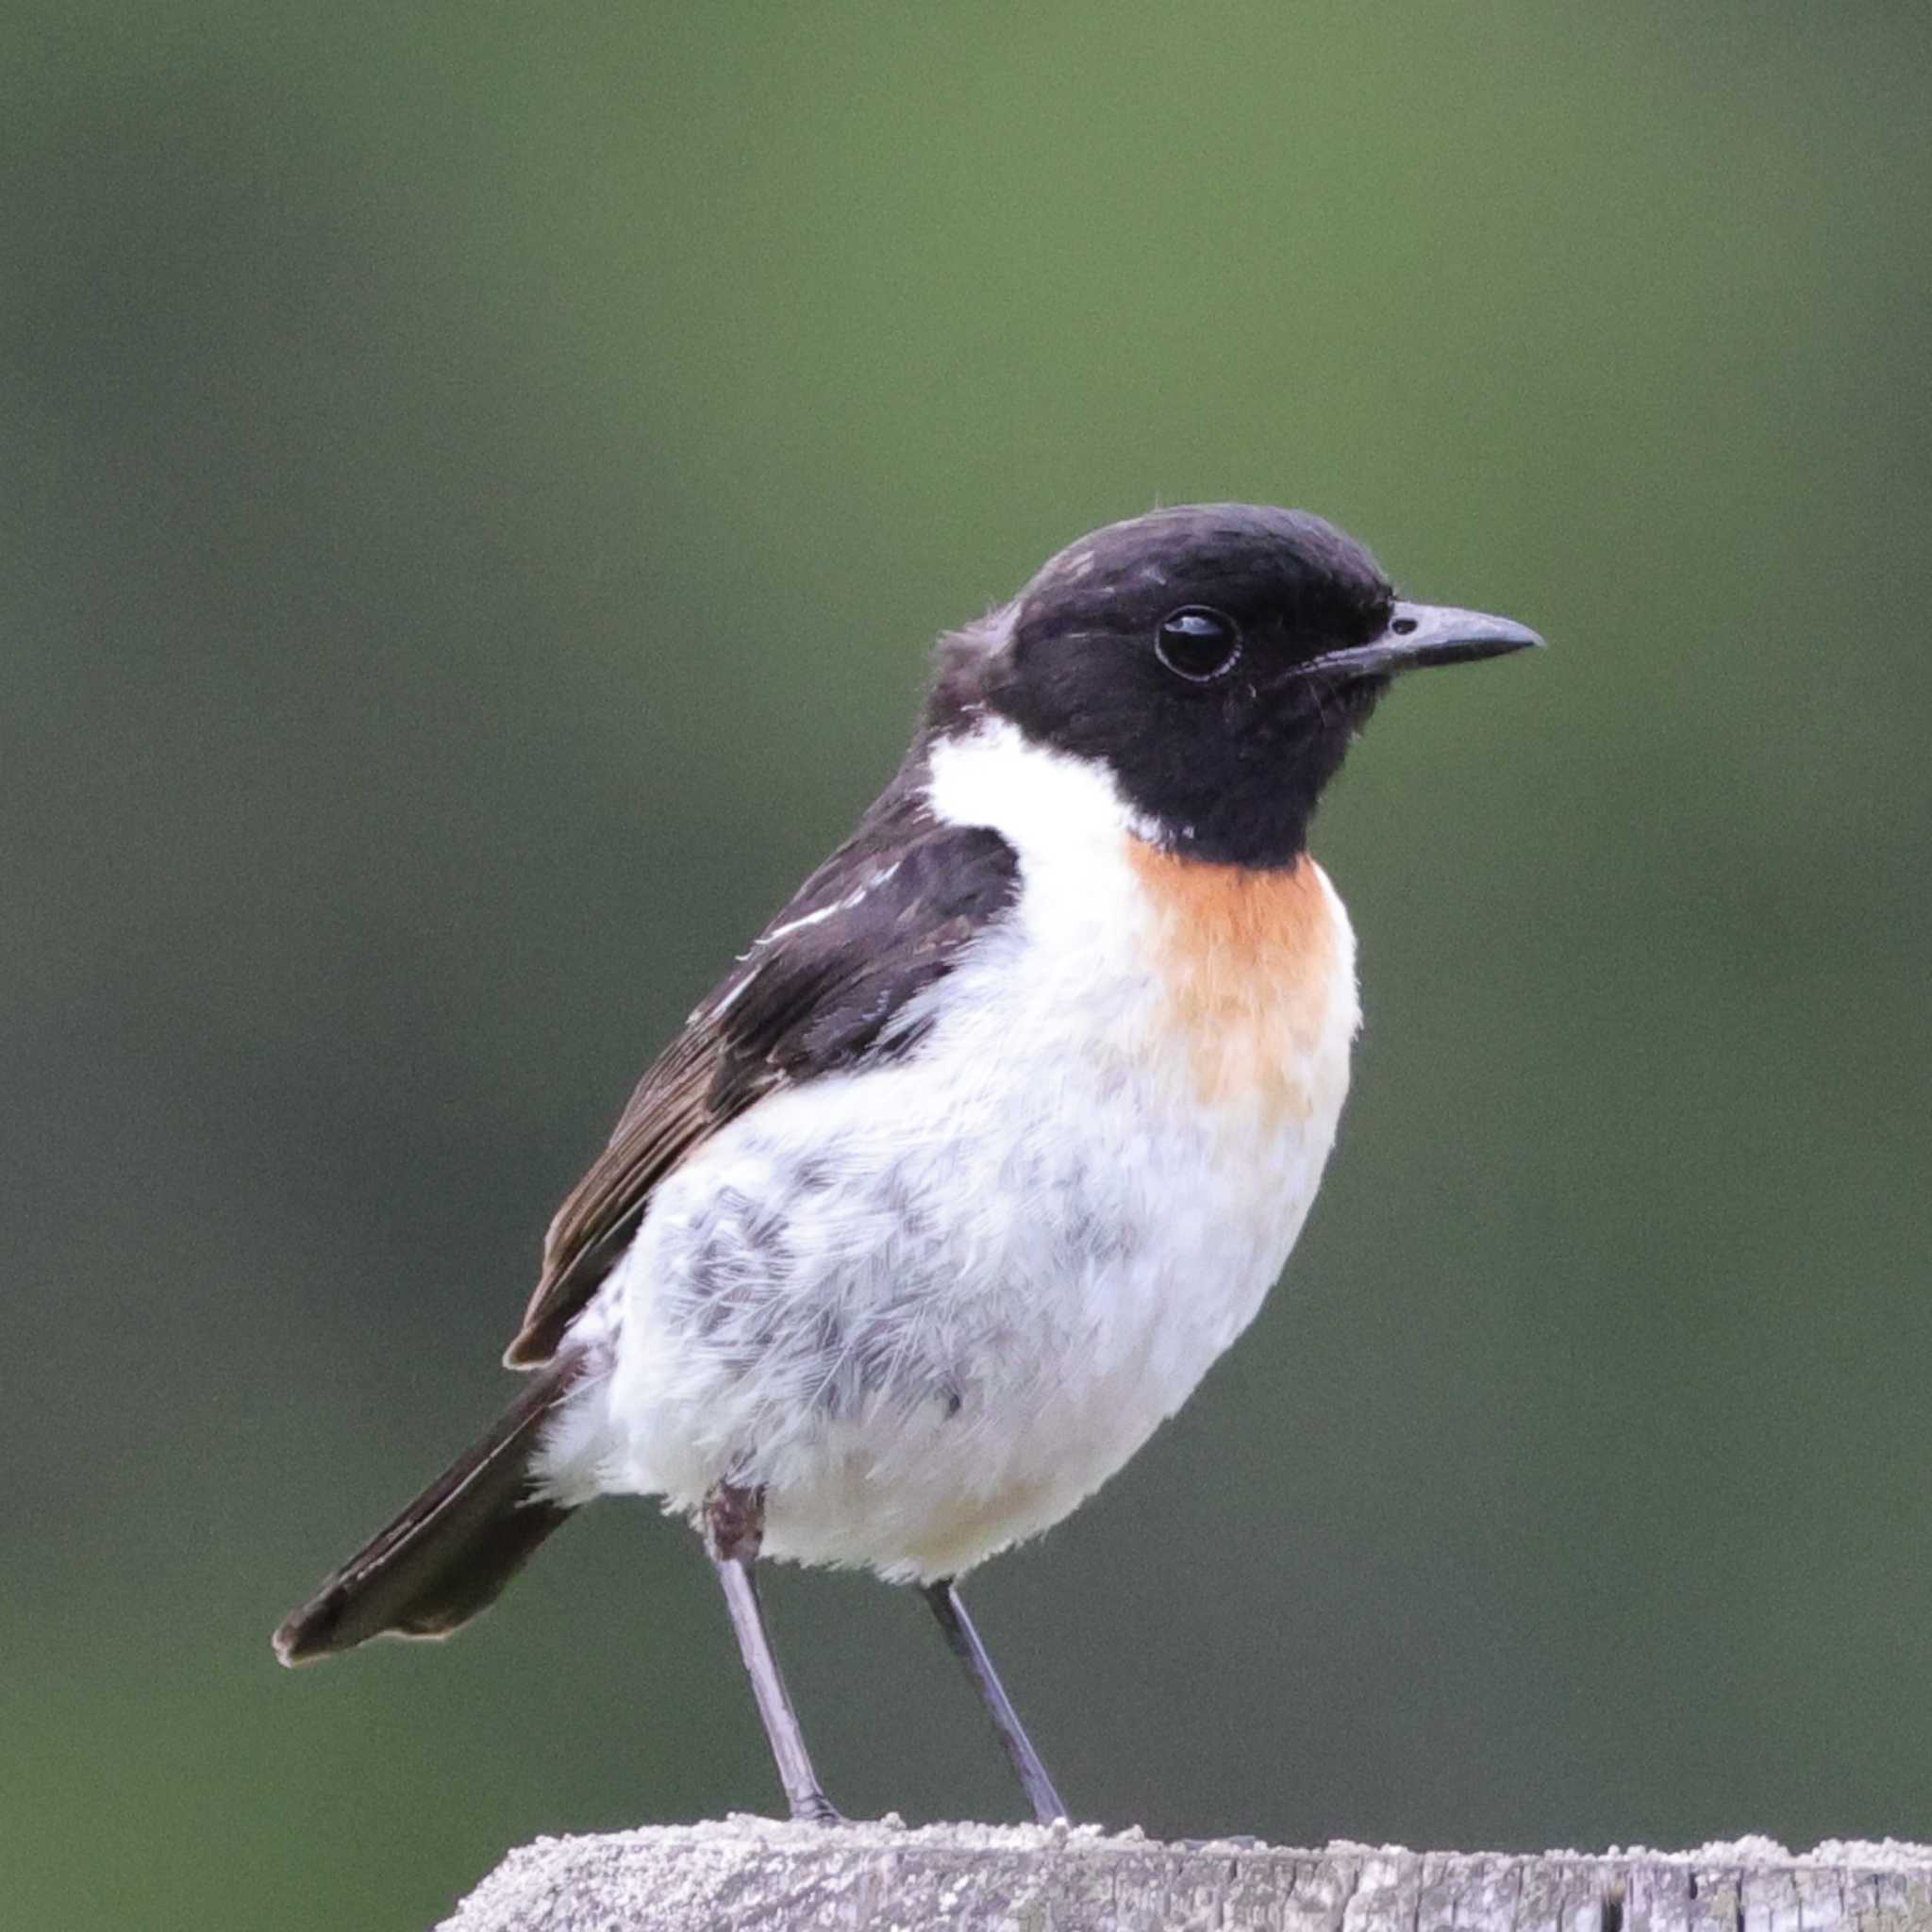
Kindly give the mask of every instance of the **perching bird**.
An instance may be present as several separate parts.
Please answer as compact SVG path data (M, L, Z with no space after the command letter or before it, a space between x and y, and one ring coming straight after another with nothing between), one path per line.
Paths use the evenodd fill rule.
M506 1359L532 1379L499 1424L285 1621L274 1643L290 1665L385 1635L442 1637L475 1616L567 1514L601 1493L644 1493L688 1514L707 1539L793 1817L832 1820L763 1627L754 1576L758 1556L860 1567L920 1588L984 1700L1037 1818L1067 1815L960 1603L956 1580L995 1553L1057 1523L1126 1462L1254 1317L1299 1235L1335 1137L1358 1017L1352 929L1340 897L1307 848L1310 816L1352 740L1398 672L1485 658L1541 641L1511 621L1402 600L1363 548L1314 515L1242 504L1166 508L1098 530L1058 554L1011 602L941 641L924 715L903 764L847 841L797 891L643 1076L608 1145L549 1226L540 1281Z

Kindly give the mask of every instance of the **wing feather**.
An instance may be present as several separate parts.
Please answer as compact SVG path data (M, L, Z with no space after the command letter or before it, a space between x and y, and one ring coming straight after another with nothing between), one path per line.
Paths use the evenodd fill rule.
M917 1050L932 1021L919 995L947 974L974 938L1005 911L1018 892L1018 857L995 831L941 824L918 802L889 792L846 844L810 877L645 1074L617 1124L609 1143L559 1209L547 1231L541 1277L505 1361L518 1368L546 1362L633 1239L659 1182L710 1137L769 1094L828 1073L903 1057Z

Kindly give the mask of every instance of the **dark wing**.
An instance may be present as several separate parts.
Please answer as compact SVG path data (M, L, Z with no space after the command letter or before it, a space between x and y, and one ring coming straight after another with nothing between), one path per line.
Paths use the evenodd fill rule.
M518 1368L546 1361L633 1238L658 1183L703 1141L768 1093L831 1072L898 1058L916 1048L931 1021L908 1008L916 995L946 974L969 942L1010 905L1018 891L1018 857L995 831L941 824L906 796L888 793L849 842L812 875L644 1076L616 1126L611 1141L558 1211L547 1233L541 1278L505 1360Z

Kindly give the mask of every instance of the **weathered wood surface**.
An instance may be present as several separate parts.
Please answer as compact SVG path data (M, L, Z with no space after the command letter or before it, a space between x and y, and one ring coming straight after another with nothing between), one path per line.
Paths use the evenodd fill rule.
M540 1841L513 1853L444 1924L448 1932L1932 1932L1932 1847L1837 1842L1799 1856L1758 1839L1678 1854L1424 1854L1348 1844L1304 1852L1229 1842L1176 1846L1090 1828L869 1824L824 1828L739 1817L720 1823Z

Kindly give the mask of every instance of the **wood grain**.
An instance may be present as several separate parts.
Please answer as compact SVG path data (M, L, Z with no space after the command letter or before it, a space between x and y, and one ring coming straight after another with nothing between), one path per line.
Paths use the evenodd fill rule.
M825 1828L736 1817L722 1823L541 1841L512 1854L447 1921L442 1932L1925 1932L1932 1927L1932 1849L1887 1844L1835 1844L1800 1857L1758 1839L1686 1853L1596 1856L1424 1853L1341 1844L1307 1852L1230 1842L1177 1846L1089 1828L865 1824Z

